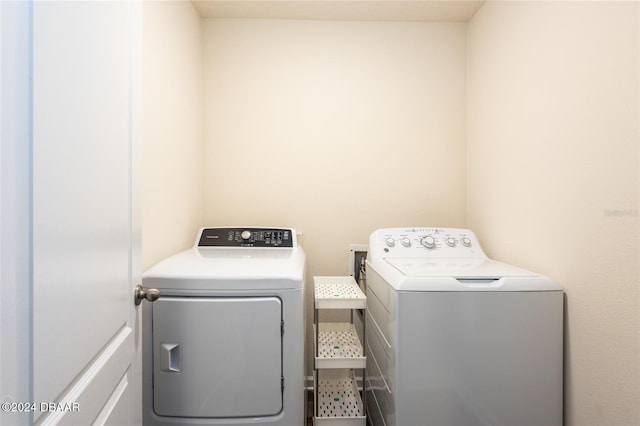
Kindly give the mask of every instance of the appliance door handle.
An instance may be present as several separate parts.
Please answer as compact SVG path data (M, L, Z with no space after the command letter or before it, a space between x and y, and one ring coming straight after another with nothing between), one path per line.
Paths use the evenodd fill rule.
M160 367L161 371L170 372L174 372L179 373L182 369L182 352L181 345L176 343L164 343L160 345Z

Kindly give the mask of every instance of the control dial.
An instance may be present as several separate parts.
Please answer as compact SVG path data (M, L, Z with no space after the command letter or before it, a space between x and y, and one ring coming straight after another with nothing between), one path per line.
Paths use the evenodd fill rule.
M401 239L401 242L404 247L409 247L411 246L411 242L409 238L407 237L405 237Z
M251 238L252 234L252 232L248 230L244 230L241 234L241 238L244 240L249 240Z
M385 239L385 242L388 247L394 247L395 243L394 239L390 237L389 237Z
M435 248L436 244L435 238L429 235L430 236L426 236L421 239L421 244L425 247L429 249L431 249Z
M471 240L467 237L463 237L461 240L462 245L466 247L470 247L471 245Z
M451 237L448 237L446 241L447 245L451 247L455 247L456 246L456 242L455 238Z

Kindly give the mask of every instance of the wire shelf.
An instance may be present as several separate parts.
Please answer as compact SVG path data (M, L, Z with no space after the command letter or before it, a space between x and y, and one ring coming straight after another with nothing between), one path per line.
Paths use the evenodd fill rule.
M352 277L348 277L314 276L314 283L315 309L366 309L366 297L360 288Z

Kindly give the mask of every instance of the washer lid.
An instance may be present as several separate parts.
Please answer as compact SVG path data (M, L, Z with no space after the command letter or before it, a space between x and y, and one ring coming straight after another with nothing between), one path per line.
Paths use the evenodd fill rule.
M529 271L510 265L484 258L477 259L469 258L448 258L438 259L416 258L385 258L385 261L407 277L447 277L471 279L498 279L504 277L533 277L539 275Z

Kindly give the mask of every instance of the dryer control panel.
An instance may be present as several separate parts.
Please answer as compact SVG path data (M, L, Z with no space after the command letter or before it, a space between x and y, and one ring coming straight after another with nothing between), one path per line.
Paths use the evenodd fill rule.
M231 247L254 248L292 248L296 246L295 235L295 230L291 228L235 227L216 227L212 228L201 228L195 247L223 247L227 248Z
M370 235L369 252L371 257L386 258L482 258L486 257L474 233L467 229L453 228L420 227L416 228L391 228L379 229Z

